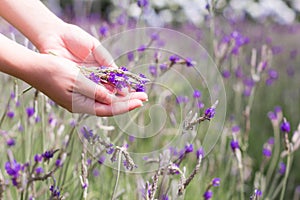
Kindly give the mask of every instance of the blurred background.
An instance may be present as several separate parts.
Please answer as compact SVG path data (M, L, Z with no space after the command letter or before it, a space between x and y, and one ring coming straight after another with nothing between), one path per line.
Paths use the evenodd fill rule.
M299 20L300 0L289 0L285 1L281 0L221 0L216 1L215 10L215 15L222 16L229 20L241 21L246 18L254 20L260 23L271 21L281 24L288 24ZM191 22L198 25L202 24L205 21L208 14L207 5L212 1L208 0L152 0L148 2L152 5L147 8L147 21L149 26L162 26L166 23L176 23ZM48 7L58 15L73 18L85 17L93 15L101 15L104 19L113 20L115 16L120 8L126 8L128 11L128 15L133 18L138 18L142 10L141 8L137 6L136 2L131 0L60 0L43 0L48 6Z

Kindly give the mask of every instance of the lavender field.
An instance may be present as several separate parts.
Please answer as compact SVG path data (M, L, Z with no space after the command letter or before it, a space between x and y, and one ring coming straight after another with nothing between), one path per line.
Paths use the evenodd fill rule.
M108 117L97 117L92 115L71 113L56 104L44 94L19 79L1 73L0 122L0 199L43 199L118 199L126 200L139 199L152 200L156 199L169 200L181 199L270 200L300 200L300 95L300 43L299 39L300 29L298 12L294 6L275 0L273 12L268 13L256 4L238 5L236 1L185 1L150 1L146 0L130 1L49 1L42 1L64 21L77 25L98 39L111 54L120 69L115 72L108 71L107 81L121 88L133 83L135 91L145 91L149 98L142 107L125 114ZM23 35L0 18L0 30L2 34L32 50L38 51ZM100 66L80 66L83 74L95 82L99 81L93 70ZM275 6L280 4L281 8L276 14ZM245 10L235 10L243 5Z

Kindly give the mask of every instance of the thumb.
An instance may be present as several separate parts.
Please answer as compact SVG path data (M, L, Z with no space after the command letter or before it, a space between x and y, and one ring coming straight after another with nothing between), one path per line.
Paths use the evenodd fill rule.
M117 66L114 61L113 57L111 55L102 45L101 43L98 47L93 50L93 54L95 59L100 65L113 67L117 68Z

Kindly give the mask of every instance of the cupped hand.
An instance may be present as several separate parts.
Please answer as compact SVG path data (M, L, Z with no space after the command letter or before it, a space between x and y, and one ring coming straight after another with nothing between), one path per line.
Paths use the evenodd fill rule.
M147 101L147 96L145 93L137 92L131 93L126 96L119 96L112 93L104 86L98 85L82 75L76 63L67 59L56 56L43 54L38 54L37 65L28 69L25 80L27 82L48 96L57 103L68 110L75 113L86 113L101 116L110 116L124 113L134 109L143 105L143 101Z
M50 35L44 36L43 42L38 46L38 50L42 53L50 53L69 59L78 64L82 64L86 66L91 66L89 65L98 66L111 66L116 67L112 57L109 52L105 49L97 39L76 25L64 23L64 25L56 28L58 30L53 30Z

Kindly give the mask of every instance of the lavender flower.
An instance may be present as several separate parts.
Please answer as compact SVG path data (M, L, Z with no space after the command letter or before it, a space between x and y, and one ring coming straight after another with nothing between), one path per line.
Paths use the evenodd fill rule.
M142 8L147 7L149 3L149 1L147 0L137 0L137 5Z
M196 156L198 160L200 157L201 156L203 158L205 154L204 151L204 150L201 146L196 152Z
M44 171L42 167L37 167L35 170L36 174L38 175L44 173Z
M153 65L150 65L149 67L149 71L152 76L155 77L157 76L157 67Z
M140 52L142 52L146 50L147 46L145 45L140 45L142 46L138 47L137 51Z
M262 152L264 156L268 158L272 156L272 152L271 149L270 149L267 147L263 148L263 151Z
M171 55L169 58L169 60L172 62L170 63L174 63L173 64L178 62L180 59L177 55Z
M214 178L212 181L212 186L216 187L220 185L220 178Z
M290 130L290 124L285 118L284 121L281 123L280 128L282 132L288 132L286 133L290 132L291 128Z
M207 190L203 195L204 199L207 200L211 199L213 195L213 192L211 190Z
M112 154L114 151L115 150L113 144L110 144L106 151L107 154Z
M128 51L127 58L130 63L131 62L134 60L134 54L131 50L129 53Z
M43 156L38 154L37 153L34 157L35 162L41 162L43 158Z
M100 35L104 37L107 36L108 32L108 27L105 25L101 26L99 29L99 33L102 34Z
M60 196L60 192L59 188L54 186L55 185L51 185L49 189L51 192L51 198L52 196L51 200L53 197L59 198Z
M35 111L33 107L30 107L26 108L27 117L29 118L33 116L35 112Z
M166 71L168 67L166 63L163 63L159 65L161 71Z
M12 176L12 177L16 178L20 175L19 173L21 170L21 164L19 163L15 160L14 160L10 162L9 161L5 163L5 169L8 175Z
M15 145L15 140L12 138L8 138L6 141L7 145L10 146L10 147Z
M199 90L195 89L193 95L193 96L195 99L200 98L201 98L201 92Z
M162 200L169 200L169 198L167 194L163 194L165 195L162 195Z
M270 137L267 142L269 145L274 145L274 141L275 143L274 138L275 137Z
M57 159L55 163L55 164L57 167L61 167L63 164L62 160L61 159Z
M227 79L228 78L229 78L231 74L229 70L223 70L222 73L223 78Z
M239 143L238 141L233 139L234 140L231 140L230 144L232 151L236 151L235 150L240 148Z
M11 176L12 184L17 187L19 185L19 181L18 178L19 178L21 174L19 173L22 171L22 167L20 163L19 163L15 160L14 160L10 162L9 161L5 163L5 169L8 175Z
M101 156L98 160L98 163L102 165L105 161L106 157L105 156Z
M277 116L275 112L269 112L268 114L268 118L271 120L277 120Z
M47 161L51 159L54 155L54 153L57 151L50 150L49 151L45 151L42 155L43 159L45 160L43 161Z
M144 85L150 81L144 77L146 76L142 76L134 74L130 72L124 67L118 68L119 69L113 68L109 68L104 66L100 67L86 67L80 66L81 71L85 76L93 81L98 84L104 83L108 83L115 86L118 89L126 88L131 89L142 91L144 90Z
M212 107L205 110L205 117L208 119L210 119L214 117L215 113L215 108Z
M238 133L240 131L240 127L237 125L236 125L232 127L232 132L234 133Z
M189 67L193 67L194 65L194 63L192 59L191 58L187 58L186 57L185 62L188 68Z
M279 170L278 171L280 175L284 175L286 171L286 167L285 163L281 162L279 164Z
M12 111L8 111L7 114L6 114L8 118L13 119L15 115L16 114Z
M188 103L189 102L189 98L186 96L177 96L176 99L176 103L179 104L184 103Z
M187 154L188 153L193 152L193 145L191 144L187 144L185 147L185 153Z
M98 177L100 174L99 170L98 169L94 169L92 173L94 177Z

